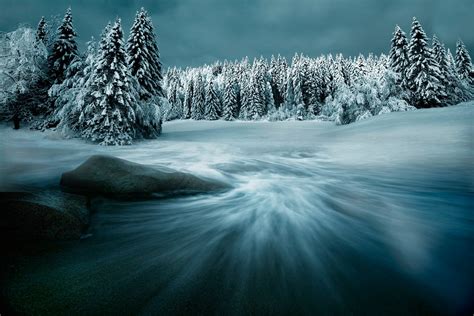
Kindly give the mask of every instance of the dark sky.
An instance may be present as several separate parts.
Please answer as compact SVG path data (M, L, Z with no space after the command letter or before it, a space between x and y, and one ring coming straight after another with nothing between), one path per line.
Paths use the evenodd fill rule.
M417 16L430 36L434 31L452 50L457 39L462 37L470 51L474 53L474 0L469 0L194 0L0 0L0 31L13 30L20 22L35 26L41 16L62 15L68 6L72 6L75 24L81 41L85 42L93 35L97 37L107 22L121 16L127 32L136 11L141 6L146 7L153 17L165 66L176 66L198 65L220 59L239 59L246 55L250 57L280 54L290 57L299 52L312 56L340 52L347 55L387 52L394 27L398 23L408 34L413 16Z

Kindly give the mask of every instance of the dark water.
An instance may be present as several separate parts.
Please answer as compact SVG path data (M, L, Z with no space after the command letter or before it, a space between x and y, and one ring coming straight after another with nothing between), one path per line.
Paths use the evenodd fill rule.
M23 312L34 314L78 314L151 315L181 314L208 315L366 315L395 315L472 314L474 267L474 219L472 173L455 166L419 165L380 167L338 165L329 162L326 157L306 148L288 151L281 149L264 152L239 151L220 153L222 159L209 161L203 168L236 186L226 193L136 202L96 201L89 237L78 242L63 243L20 260L6 286L8 300ZM41 168L34 167L24 174L34 174L33 178L21 177L25 181L37 186L38 179L54 182L60 171L82 160L83 151L76 147L68 158L53 165L41 158ZM161 163L172 160L193 161L199 166L197 149L177 154L174 148L163 145L156 153ZM132 158L133 149L125 149Z

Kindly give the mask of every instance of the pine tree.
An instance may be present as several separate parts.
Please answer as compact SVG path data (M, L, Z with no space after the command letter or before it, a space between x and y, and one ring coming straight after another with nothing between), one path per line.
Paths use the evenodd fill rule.
M136 77L142 89L141 94L141 99L147 99L154 96L163 97L164 93L162 86L162 66L160 60L159 50L157 44L153 24L146 10L143 7L137 14L134 22L131 28L127 46L128 59L127 61L132 75Z
M271 78L270 77L267 64L265 60L261 57L260 59L254 61L254 64L252 70L252 75L254 79L254 85L257 87L260 94L260 99L262 103L257 109L259 117L263 117L269 110L273 110L275 104L270 83Z
M295 107L294 104L295 104L294 91L294 86L292 77L291 73L288 73L287 78L286 84L285 99L284 105L287 110L291 112Z
M36 34L36 38L37 42L41 42L45 45L47 45L47 23L44 17L44 15L39 22L37 28Z
M171 87L168 92L168 103L170 104L170 108L168 110L166 114L166 120L169 121L182 118L183 112L182 114L183 107L182 103L178 90L178 81L174 81Z
M194 90L194 80L190 79L187 85L186 91L185 94L183 109L183 118L186 119L191 119Z
M474 78L472 66L471 58L468 51L463 42L460 39L457 43L456 52L456 67L458 75L461 79L465 81L469 84L474 84Z
M403 87L407 87L407 74L410 64L408 53L408 44L405 32L397 25L395 29L394 36L392 40L392 44L389 56L389 63L390 67L393 71L399 75L399 82Z
M237 82L236 77L232 74L228 74L225 79L224 83L223 106L223 118L228 121L233 120L238 117L238 101L236 89Z
M80 126L79 117L86 104L90 99L88 95L91 82L91 77L94 71L96 63L97 49L96 43L93 39L87 43L87 51L84 59L76 58L67 69L66 78L60 85L53 85L49 92L50 98L54 98L56 111L49 121L58 122L57 129L67 136L71 136L70 133L77 134L80 130Z
M273 94L273 99L276 107L280 107L284 102L284 97L286 89L286 81L288 65L287 64L286 59L279 55L276 59L273 55L270 66L271 87Z
M198 74L194 87L193 100L191 111L191 118L195 120L200 120L204 119L204 110L206 98L205 91L205 89L203 81L201 74Z
M427 43L428 39L422 27L415 17L414 17L412 28L412 37L409 46L410 67L408 73L408 85L414 95L414 102L416 107L431 107L440 105L442 100L446 95L441 80L441 75L439 65L434 58L432 51Z
M210 120L215 120L219 119L219 117L221 110L221 106L219 98L215 90L213 81L211 80L208 85L208 87L206 91L206 104L205 119Z
M433 35L432 42L433 55L438 64L439 64L441 73L445 82L447 80L448 66L446 55L446 50L444 44L441 43L436 35Z
M251 96L253 88L253 87L250 74L246 73L241 75L240 79L241 85L240 97L241 105L239 114L239 118L246 120L252 119L249 116L251 105Z
M57 83L61 83L64 79L65 72L70 64L78 55L78 50L75 38L77 35L74 29L71 8L66 11L62 24L58 27L56 40L53 44L52 51L49 57L49 65L52 77Z
M262 90L261 92L262 87L257 78L256 77L252 77L249 85L251 88L249 92L249 103L247 111L247 118L251 120L255 120L260 119L263 115L265 104L265 99L264 101Z
M455 67L451 66L450 59L452 57L451 53L446 51L444 44L440 42L436 35L434 35L432 44L433 52L435 58L438 63L440 68L442 84L444 85L446 93L446 102L451 103L458 103L464 100L465 96L463 92L463 87L462 87L458 77L457 78Z
M133 138L138 137L137 116L141 110L138 106L137 93L132 83L133 79L130 74L127 65L123 39L123 33L120 19L117 20L105 38L101 42L99 54L91 80L90 95L90 101L83 110L79 119L82 125L82 131L81 136L104 145L126 145L131 143Z
M298 68L294 68L292 80L293 86L294 100L294 104L297 108L301 104L304 108L303 88L303 81L299 71L298 72Z
M311 67L310 74L308 78L308 88L309 86L308 93L309 91L308 101L307 112L309 117L312 117L320 114L320 109L321 111L320 105L318 99L319 92L318 91L319 88L318 85L319 84L315 69Z

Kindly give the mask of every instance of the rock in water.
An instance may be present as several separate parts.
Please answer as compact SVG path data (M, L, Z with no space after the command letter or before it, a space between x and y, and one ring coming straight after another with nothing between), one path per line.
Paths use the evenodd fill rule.
M79 239L89 223L89 211L86 207L86 198L81 196L66 193L58 191L46 191L37 193L16 193L0 192L0 200L2 204L2 209L0 213L0 238L7 240L68 240Z
M200 178L196 176L164 167L151 167L131 162L111 156L96 155L91 157L84 163L74 170L63 174L61 178L61 185L65 191L90 196L100 195L104 196L124 199L149 197L155 195L168 195L202 193L221 190L228 188L228 185L220 181Z

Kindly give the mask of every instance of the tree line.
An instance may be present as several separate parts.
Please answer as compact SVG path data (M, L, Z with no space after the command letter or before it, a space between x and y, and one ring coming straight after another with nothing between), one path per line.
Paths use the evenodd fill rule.
M433 36L431 43L418 20L414 18L409 39L398 25L394 33L389 54L349 57L341 55L327 55L314 58L296 54L289 63L282 55L268 59L261 58L219 62L195 68L170 68L164 73L152 21L145 8L138 11L126 42L120 19L106 26L98 42L90 40L84 53L79 53L71 10L69 8L61 22L52 21L50 26L43 17L35 30L23 27L13 32L0 35L0 119L13 121L17 129L22 121L29 121L34 128L43 129L53 128L70 137L80 137L105 145L128 145L135 139L159 137L163 120L185 119L202 120L332 120L339 124L346 124L384 113L450 105L474 99L474 74L469 54L462 40L458 42L454 56L437 37Z
M313 58L296 54L289 63L283 56L272 56L270 60L258 57L251 62L247 58L232 62L226 61L195 68L170 68L163 79L169 105L165 112L166 120L180 119L211 120L221 119L230 120L256 120L261 119L278 120L295 119L299 120L314 119L334 120L342 125L375 115L395 111L404 111L420 108L446 106L473 99L474 75L469 54L462 41L458 41L455 56L434 35L431 43L418 20L414 17L410 40L398 25L394 32L390 54L377 56L371 55L366 57L361 55L355 58L346 58L342 55L329 55Z

